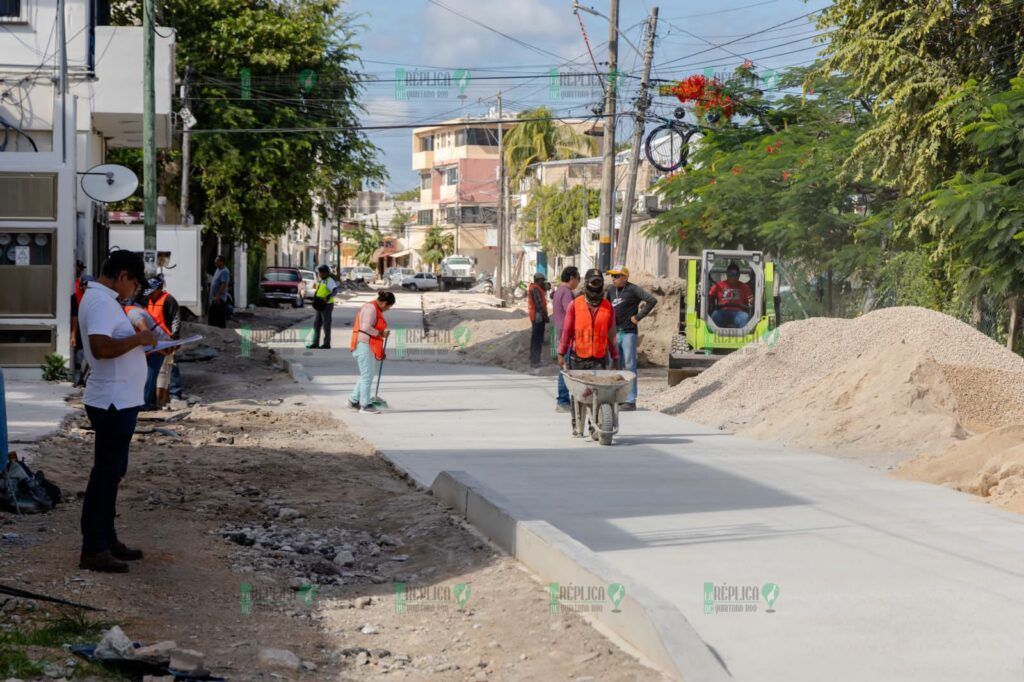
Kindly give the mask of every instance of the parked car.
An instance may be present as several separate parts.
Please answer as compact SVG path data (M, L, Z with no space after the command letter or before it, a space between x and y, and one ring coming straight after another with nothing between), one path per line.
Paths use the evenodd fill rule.
M408 268L395 268L388 280L390 286L402 285L406 277L410 277L416 274L415 270Z
M306 294L306 286L300 270L296 268L278 267L270 267L265 271L260 286L260 301L265 305L275 306L282 302L287 302L296 308L303 307Z
M342 282L351 280L351 273L356 268L349 266L347 267L343 267L338 270L338 281Z
M406 276L401 285L402 287L413 291L438 289L438 281L436 276L432 273L414 273L416 274Z
M311 299L313 298L317 287L317 276L312 270L300 269L301 276L305 286L305 297Z
M369 283L375 281L377 277L377 274L375 270L371 268L363 266L354 267L350 275L350 279L360 283Z

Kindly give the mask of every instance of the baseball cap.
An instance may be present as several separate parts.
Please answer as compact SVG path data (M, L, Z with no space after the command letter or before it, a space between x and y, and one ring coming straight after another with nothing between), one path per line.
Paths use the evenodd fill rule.
M584 279L584 282L590 282L594 280L599 280L604 281L604 276L598 268L591 268L586 271Z
M143 296L148 296L156 290L164 286L164 279L162 275L157 275L150 279L149 279L146 287L143 292Z
M621 264L617 264L612 268L607 271L607 274L614 276L624 275L627 276L629 275L629 270L625 265Z

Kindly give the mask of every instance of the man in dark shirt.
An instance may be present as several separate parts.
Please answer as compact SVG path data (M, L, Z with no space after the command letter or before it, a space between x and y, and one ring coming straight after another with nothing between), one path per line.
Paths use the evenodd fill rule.
M546 298L545 276L541 272L534 275L534 281L528 289L528 312L532 327L530 354L530 364L533 369L541 366L541 354L546 325L549 320Z
M657 299L637 285L629 282L629 269L622 265L617 265L606 273L612 277L612 285L605 294L615 310L620 362L620 369L637 373L637 363L638 322L651 313L657 303ZM620 405L620 410L635 410L637 395L637 381L634 379L630 393L625 403Z

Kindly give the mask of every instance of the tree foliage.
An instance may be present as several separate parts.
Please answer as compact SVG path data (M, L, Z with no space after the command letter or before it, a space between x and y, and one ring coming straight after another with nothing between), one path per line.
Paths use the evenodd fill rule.
M376 225L368 225L358 224L347 229L345 233L346 237L356 242L357 246L354 256L355 260L360 263L367 266L375 266L376 264L373 258L373 254L382 244L383 237Z
M517 186L524 176L528 167L532 164L552 160L573 158L590 155L596 152L597 145L596 138L590 137L578 132L570 126L554 119L550 110L544 106L524 111L518 116L525 121L517 124L503 138L506 171L511 188Z
M323 213L338 208L364 184L382 179L386 173L377 160L377 149L354 126L359 126L361 82L353 68L357 60L354 25L350 16L341 11L341 0L212 0L206 1L164 0L162 23L176 28L176 64L180 78L188 66L194 73L191 109L198 122L192 137L191 211L198 221L225 237L253 241L282 233L294 222L309 222L316 204ZM202 130L301 128L346 128L304 133L203 133ZM123 21L136 21L141 3L124 0L114 9ZM242 84L243 69L252 75L248 86ZM315 196L323 197L323 203L314 204Z
M432 266L436 266L442 260L455 251L455 244L454 235L450 232L446 232L442 227L435 225L429 229L424 241L422 257L425 262Z
M586 218L598 216L600 208L600 191L596 189L586 189L581 186L568 190L545 186L538 186L531 194L529 203L524 210L521 224L522 238L533 239L536 231L544 251L551 255L573 255L579 252L580 229ZM584 200L586 204L586 215L584 215Z
M420 187L413 187L413 188L394 194L393 199L397 201L418 201L420 196Z

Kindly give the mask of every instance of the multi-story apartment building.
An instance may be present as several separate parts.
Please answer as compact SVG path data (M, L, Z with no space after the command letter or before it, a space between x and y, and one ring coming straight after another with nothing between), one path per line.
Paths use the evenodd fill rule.
M485 118L459 118L439 125L414 129L412 136L413 169L420 173L420 200L408 247L419 251L431 226L438 225L454 234L456 252L476 259L478 270L493 272L497 265L498 242L496 209L498 198L497 168L498 164L498 133L496 120Z
M93 273L109 247L106 208L88 197L78 186L81 173L105 161L108 147L141 147L143 35L141 27L109 26L110 0L65 0L65 23L68 91L59 89L59 41L57 0L10 0L0 3L0 303L0 365L39 365L44 354L54 352L70 356L70 301L76 260L82 260ZM174 30L160 27L155 35L156 143L160 148L171 145L171 102L174 73Z

